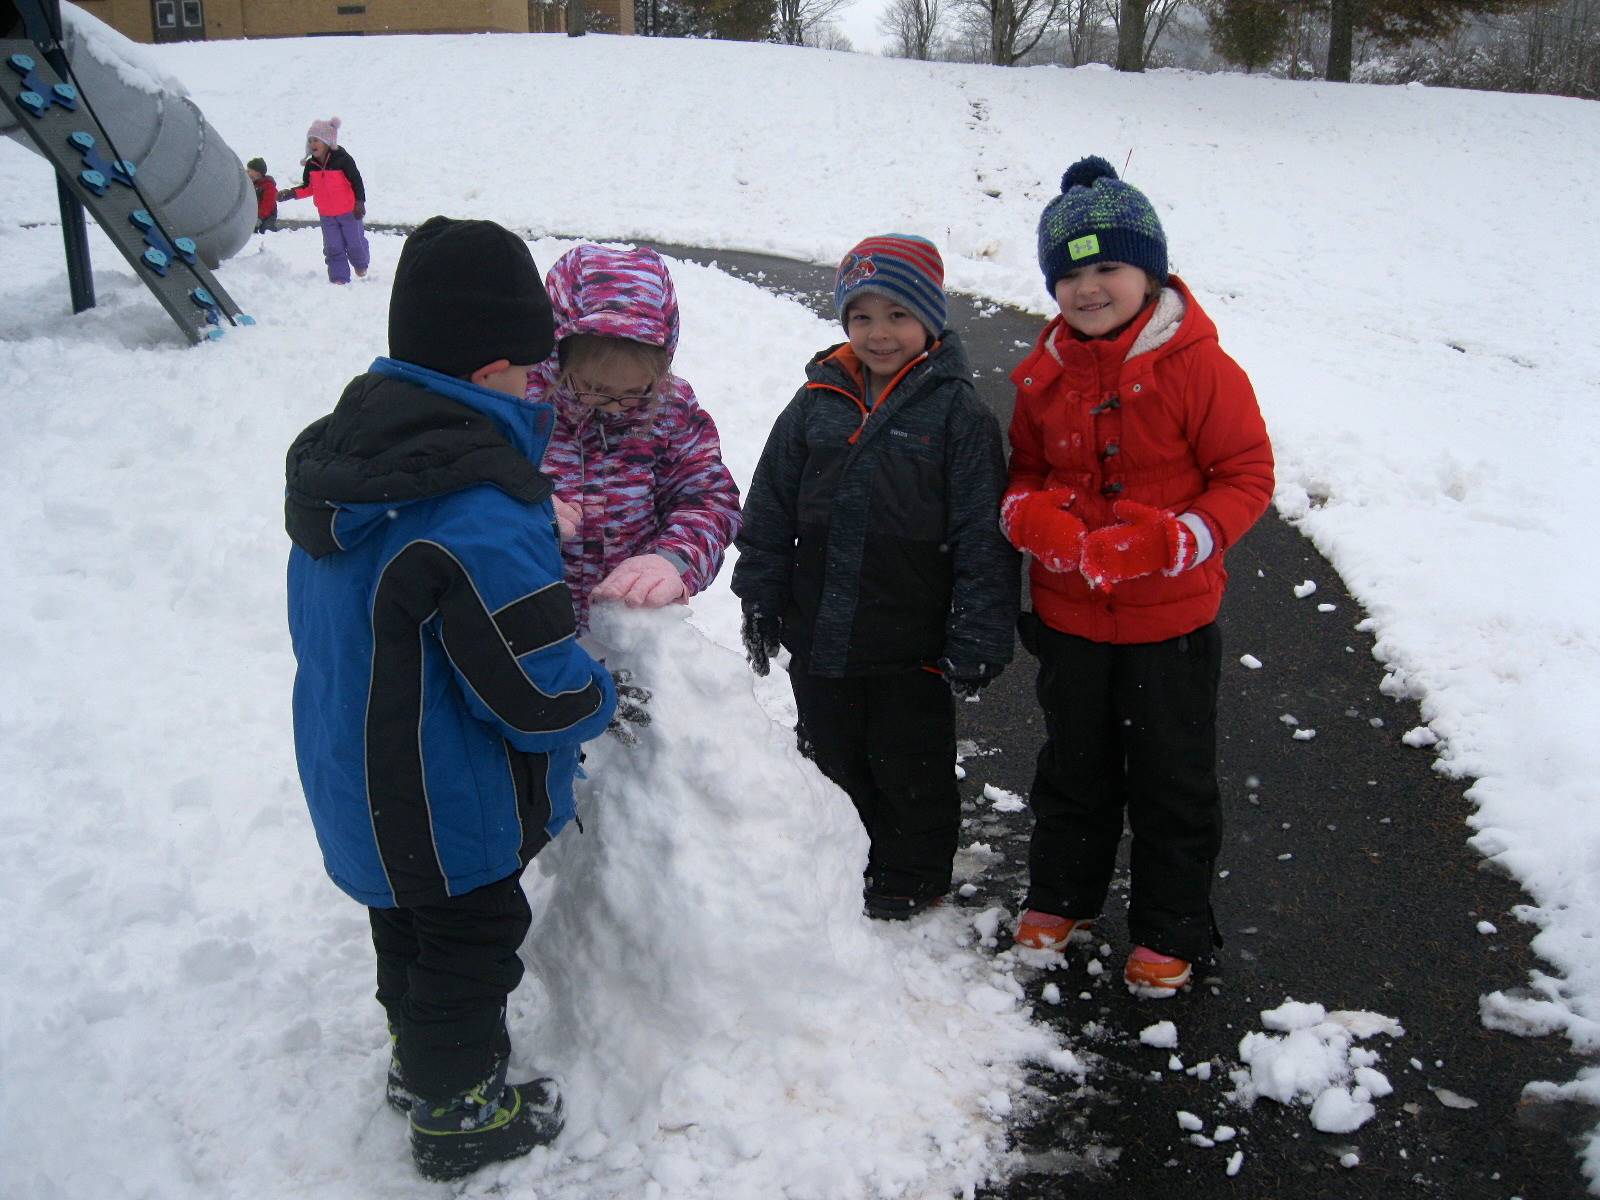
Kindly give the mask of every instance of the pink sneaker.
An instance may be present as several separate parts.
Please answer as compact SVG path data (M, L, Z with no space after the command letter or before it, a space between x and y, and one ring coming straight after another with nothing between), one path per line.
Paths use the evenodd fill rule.
M1144 998L1168 998L1190 982L1192 972L1191 965L1188 961L1162 954L1143 946L1135 946L1129 955L1125 965L1124 980L1131 992Z
M1014 937L1014 944L1034 949L1055 950L1065 947L1076 929L1092 927L1093 918L1075 919L1029 909L1020 916Z

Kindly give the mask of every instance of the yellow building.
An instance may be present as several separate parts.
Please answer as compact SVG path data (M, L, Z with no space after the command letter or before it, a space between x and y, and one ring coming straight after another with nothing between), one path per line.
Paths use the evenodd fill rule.
M403 33L562 32L567 28L567 5L556 0L74 0L79 6L137 42ZM582 0L586 28L594 33L635 33L633 0Z

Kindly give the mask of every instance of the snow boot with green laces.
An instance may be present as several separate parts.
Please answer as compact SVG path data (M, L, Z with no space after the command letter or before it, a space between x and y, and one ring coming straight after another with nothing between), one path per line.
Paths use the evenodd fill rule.
M557 1138L564 1124L564 1107L556 1081L545 1077L517 1085L505 1084L507 1062L499 1060L487 1081L467 1092L445 1100L419 1099L410 1111L410 1139L415 1165L424 1178L437 1181L457 1179L490 1164L523 1156Z

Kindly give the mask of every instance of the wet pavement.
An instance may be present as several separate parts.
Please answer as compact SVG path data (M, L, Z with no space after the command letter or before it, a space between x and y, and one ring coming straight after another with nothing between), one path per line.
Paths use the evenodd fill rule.
M1041 1071L1010 1127L1024 1170L978 1195L993 1200L1228 1196L1234 1200L1423 1196L1470 1200L1571 1200L1584 1195L1576 1141L1599 1116L1593 1109L1522 1101L1524 1082L1571 1079L1584 1064L1560 1038L1525 1039L1487 1029L1478 1015L1480 995L1519 988L1541 963L1528 950L1532 930L1512 914L1528 898L1467 846L1470 780L1450 780L1433 771L1433 752L1404 745L1401 735L1422 723L1416 703L1380 693L1384 673L1359 609L1331 567L1297 531L1270 511L1229 555L1230 585L1220 621L1225 637L1219 711L1219 769L1227 828L1213 897L1225 941L1214 970L1183 996L1160 1002L1135 1000L1119 982L1125 930L1126 853L1094 940L1061 956L1030 955L1016 970L1038 1019L1053 1024L1090 1068L1084 1081ZM1261 1100L1247 1110L1228 1098L1243 1035L1264 1029L1260 1013L1291 999L1394 1017L1405 1033L1367 1038L1395 1092L1376 1102L1377 1116L1348 1136L1318 1133L1306 1108ZM1017 660L979 702L960 705L967 813L963 842L988 844L974 894L953 901L977 912L1000 905L1013 915L1026 888L1027 811L1001 812L982 793L986 783L1025 797L1043 728L1033 696L1034 663L1019 647ZM1007 374L1043 325L1036 316L952 296L951 315L980 371L976 384L1005 427L1011 411ZM660 245L665 254L717 265L831 314L832 269L761 256ZM1222 1124L1238 1130L1232 1141L1197 1146L1176 1120L1179 1109L1199 1116L1207 1136ZM1139 1031L1163 1019L1178 1026L1176 1051L1141 1044ZM993 952L1012 954L1004 922Z

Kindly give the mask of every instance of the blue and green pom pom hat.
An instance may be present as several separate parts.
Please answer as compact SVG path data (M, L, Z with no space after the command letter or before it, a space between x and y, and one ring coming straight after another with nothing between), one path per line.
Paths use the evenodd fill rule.
M1073 164L1062 177L1060 194L1046 206L1038 225L1038 256L1048 292L1053 296L1056 284L1068 271L1100 262L1123 262L1140 268L1159 283L1165 283L1169 273L1165 232L1149 200L1139 189L1119 179L1115 168L1102 157L1088 156Z

